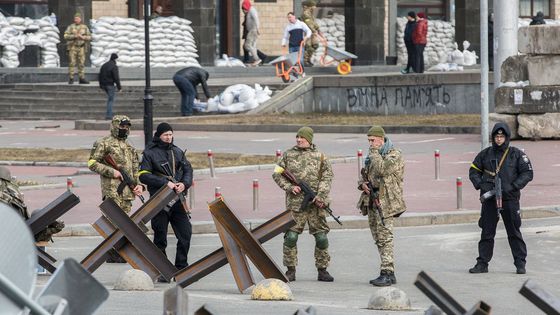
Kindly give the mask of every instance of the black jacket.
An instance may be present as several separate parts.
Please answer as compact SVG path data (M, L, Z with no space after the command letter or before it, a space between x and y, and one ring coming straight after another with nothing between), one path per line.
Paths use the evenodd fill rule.
M99 85L101 89L105 86L113 86L116 84L118 90L121 90L121 85L119 75L118 66L114 60L111 60L102 65L99 74Z
M503 200L520 200L520 190L524 188L533 178L533 169L530 161L524 152L515 147L509 146L509 141L511 136L509 128L505 123L497 123L492 130L492 146L481 151L474 160L469 171L469 177L475 189L480 190L481 195L486 192L494 189L494 175L496 168L507 149L509 147L506 158L502 164L499 174L502 181ZM503 130L506 136L506 142L498 147L494 141L494 137L500 128Z
M416 21L408 21L406 24L404 32L404 40L406 44L407 42L412 44L412 36L414 29L416 26Z
M185 190L189 188L192 184L193 174L193 170L191 164L185 157L182 150L178 147L172 144L167 144L163 142L158 138L154 138L144 151L140 165L140 181L148 186L148 190L151 196L170 181L164 175L165 173L161 165L166 162L169 163L170 168L175 170L174 178L185 185ZM175 162L173 168L173 160Z
M204 93L209 100L210 94L208 91L208 87L206 82L209 76L209 73L203 69L198 67L187 67L176 72L174 76L181 76L185 78L190 81L195 89L196 91L197 84L201 84Z

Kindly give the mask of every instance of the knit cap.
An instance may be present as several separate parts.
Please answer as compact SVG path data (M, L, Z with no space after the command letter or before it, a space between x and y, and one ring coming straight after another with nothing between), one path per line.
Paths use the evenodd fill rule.
M154 137L158 138L164 133L169 131L173 131L171 125L165 122L161 122L157 127Z
M297 133L297 136L306 139L311 145L313 138L313 129L309 127L305 126L300 128Z
M375 125L368 130L367 136L372 136L384 138L385 137L385 133L384 129L381 126Z

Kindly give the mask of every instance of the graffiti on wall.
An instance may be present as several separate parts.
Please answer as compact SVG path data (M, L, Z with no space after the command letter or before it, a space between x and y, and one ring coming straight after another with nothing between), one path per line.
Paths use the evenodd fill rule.
M373 107L371 108L379 108L384 106L388 107L395 106L393 107L414 108L444 106L450 104L452 100L451 96L443 85L417 86L389 87L391 88L376 85L369 87L346 88L348 105L352 109Z

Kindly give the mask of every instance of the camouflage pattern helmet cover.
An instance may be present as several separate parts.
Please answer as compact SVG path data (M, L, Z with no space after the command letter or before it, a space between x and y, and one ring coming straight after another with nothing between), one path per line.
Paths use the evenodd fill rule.
M112 120L111 125L111 135L114 137L118 137L119 129L120 126L122 126L126 125L131 126L131 122L129 117L124 115L115 115Z
M4 166L0 166L0 179L6 180L7 181L11 181L11 174L10 170L6 167Z

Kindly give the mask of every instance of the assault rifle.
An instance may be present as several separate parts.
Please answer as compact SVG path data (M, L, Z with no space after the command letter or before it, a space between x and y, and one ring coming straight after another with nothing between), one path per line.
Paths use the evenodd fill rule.
M503 202L502 197L503 199L502 183L501 179L499 175L499 171L495 173L494 180L494 189L487 192L483 194L480 198L481 203L492 197L495 197L497 216L499 217L501 212L503 211ZM497 165L497 159L496 161L496 167ZM497 166L496 169L498 169Z
M119 167L113 158L110 154L108 154L104 157L104 161L108 164L114 169L119 171L121 173L122 177L122 181L119 185L117 189L117 194L122 195L125 186L128 186L132 191L136 186L133 179L123 167ZM140 199L143 204L145 201L144 197L141 195L139 195L139 199Z
M381 208L381 206L379 198L379 188L374 188L372 183L369 181L365 167L361 169L361 174L364 181L367 182L367 186L369 191L370 191L369 198L369 206L371 207L375 207L380 218L382 225L385 226L385 224Z
M166 178L173 182L175 185L179 182L173 177L171 169L168 162L166 162L161 164L160 165L164 172L164 176L165 174ZM184 192L177 193L177 194L184 210L189 218L190 219L191 218L190 214L191 214L187 201L185 197Z
M302 180L297 180L295 176L288 169L284 169L281 175L294 185L299 186L304 194L304 199L301 205L300 209L303 210L316 198L317 194L309 185L308 183ZM339 219L339 217L335 216L329 206L325 204L324 209L338 224L342 225L342 223Z

